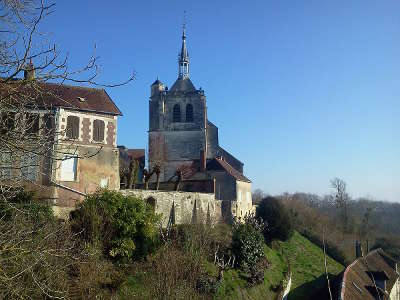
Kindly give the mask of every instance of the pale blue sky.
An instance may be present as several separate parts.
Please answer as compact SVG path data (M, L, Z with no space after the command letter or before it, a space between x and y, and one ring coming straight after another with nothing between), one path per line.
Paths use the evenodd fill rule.
M191 79L197 88L202 87L207 95L209 119L219 127L221 145L245 163L245 173L253 182L253 186L272 194L301 191L322 194L329 192L329 180L335 176L343 178L348 184L350 194L354 197L370 195L376 199L400 201L400 1L359 0L355 1L264 1L58 1L55 13L48 18L41 28L63 49L69 52L72 67L84 63L91 54L95 43L102 67L101 81L109 83L125 80L133 69L137 74L136 80L127 86L106 90L124 113L118 124L118 143L130 147L147 148L148 104L150 85L157 77L170 87L177 77L177 56L180 45L183 10L187 11L187 40L191 63Z

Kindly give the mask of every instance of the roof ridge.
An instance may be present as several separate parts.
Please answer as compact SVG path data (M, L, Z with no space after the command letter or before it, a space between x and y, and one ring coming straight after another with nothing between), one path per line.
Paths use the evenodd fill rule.
M76 85L60 83L52 82L40 82L39 80L39 84L40 83L47 85L61 86L75 88L80 89L93 90L100 91L104 91L105 93L105 89L103 88L93 87L89 87Z

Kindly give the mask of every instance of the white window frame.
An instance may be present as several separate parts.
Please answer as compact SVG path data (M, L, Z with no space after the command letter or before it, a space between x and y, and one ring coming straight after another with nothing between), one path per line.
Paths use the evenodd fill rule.
M71 155L65 155L60 164L60 181L70 181L72 182L77 180L77 171L78 157Z

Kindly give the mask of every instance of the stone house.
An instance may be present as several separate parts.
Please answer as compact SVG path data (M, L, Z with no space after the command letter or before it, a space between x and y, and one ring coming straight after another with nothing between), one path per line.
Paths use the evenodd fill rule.
M60 94L62 98L68 105L54 101L57 99L48 99L54 109L56 133L61 136L55 138L55 149L67 149L67 151L57 151L57 153L66 152L61 159L53 162L52 182L55 186L53 197L56 206L67 207L74 206L76 201L82 199L84 194L93 192L100 187L106 187L112 189L119 189L119 155L117 147L117 120L122 114L104 89L99 89L71 86L49 85L49 88L54 88L56 93ZM70 147L71 141L74 146Z
M56 211L68 210L74 207L76 202L82 200L85 194L93 192L100 187L107 187L111 189L119 189L119 158L117 146L117 118L122 115L120 111L104 89L100 89L49 83L37 82L36 84L41 93L36 94L32 91L27 91L32 102L36 102L34 106L26 109L26 116L15 115L15 118L23 119L31 116L35 116L35 134L48 138L49 143L48 152L44 155L39 155L32 151L16 159L13 159L14 153L1 153L2 165L9 164L9 169L3 168L2 175L2 181L18 176L11 166L26 164L27 168L21 168L21 175L27 186L38 191L41 198L49 200L54 206Z

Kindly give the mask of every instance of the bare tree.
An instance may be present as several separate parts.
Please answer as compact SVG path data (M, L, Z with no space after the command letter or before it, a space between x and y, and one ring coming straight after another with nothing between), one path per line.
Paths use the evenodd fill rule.
M70 70L69 65L69 58L51 41L38 30L43 19L52 13L55 8L54 3L47 4L42 0L0 0L0 262L0 298L10 299L45 298L65 299L68 295L67 275L69 268L76 260L71 253L75 246L67 227L58 224L32 222L32 211L28 210L12 201L22 188L29 184L37 184L33 175L38 171L49 177L53 170L52 161L64 159L66 153L82 158L87 158L97 154L102 147L90 152L81 152L74 140L63 137L68 130L59 131L55 126L55 113L49 99L57 99L60 103L69 101L47 87L49 83L63 85L67 83L95 86L111 87L122 85L134 79L132 75L125 83L106 85L97 82L100 69L97 62L98 58L95 53L88 59L88 63L78 70Z
M177 178L175 182L175 185L174 189L175 191L179 191L180 190L181 184L183 180L183 174L182 170L178 168L176 171L176 174L175 174Z
M261 200L267 196L267 194L261 189L257 189L252 193L252 197L253 203L257 204L261 202Z
M155 165L153 169L153 170L156 175L156 189L158 192L159 188L160 180L161 166L159 164L155 164Z
M77 145L73 139L66 138L69 128L59 131L55 125L55 111L48 99L57 99L58 102L67 104L68 100L52 89L48 89L48 83L53 83L61 85L68 83L92 86L112 87L121 85L133 80L133 75L125 82L111 85L101 84L97 82L100 69L97 62L98 58L95 53L88 59L88 63L78 70L70 70L69 65L69 57L44 35L39 31L39 27L44 18L52 13L55 7L54 3L47 4L42 0L1 0L0 5L0 152L0 193L3 195L11 192L17 187L28 184L36 184L34 173L41 172L49 180L54 167L53 161L66 159L67 154L82 158L87 158L95 155L101 150L101 146L94 150L85 151ZM8 200L3 196L3 201ZM39 166L44 166L39 170Z
M367 207L362 220L359 231L359 237L361 241L365 240L366 244L366 250L368 253L369 249L369 240L368 235L370 231L370 219L372 212L373 209L371 207Z
M149 171L150 170L145 169L143 172L143 174L144 180L143 178L145 185L145 189L148 190L149 186L149 182L154 173L154 169Z
M235 266L235 256L234 254L230 255L228 255L225 253L220 253L219 244L214 254L214 263L218 268L218 277L217 279L220 283L223 279L223 275L224 271Z
M346 190L346 185L345 181L339 178L335 178L331 180L331 186L334 190L333 199L337 207L342 209L343 225L345 232L348 228L348 207L347 209L348 204L349 196Z
M133 158L132 158L129 165L128 177L128 181L127 188L130 189L134 188L135 190L136 184L139 168L139 162Z

